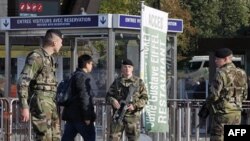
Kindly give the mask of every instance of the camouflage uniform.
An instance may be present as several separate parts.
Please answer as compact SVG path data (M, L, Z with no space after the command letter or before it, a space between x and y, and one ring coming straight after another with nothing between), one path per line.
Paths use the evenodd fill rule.
M57 85L55 73L56 69L54 59L53 57L48 55L43 49L36 49L27 56L26 60L25 65L20 75L17 85L18 94L20 102L20 108L30 108L31 118L36 141L60 141L60 134L59 119L56 106L54 99L56 92L56 85Z
M215 76L215 78L212 83L211 86L210 91L211 89L211 94L207 99L207 103L208 107L210 110L210 115L212 119L212 121L210 133L210 141L223 141L224 139L223 134L224 136L224 128L223 126L228 124L232 125L236 125L240 124L241 120L242 103L247 97L247 88L248 90L247 82L247 78L246 74L243 70L238 68L236 69L235 65L232 63L228 63L217 69Z
M132 76L132 77L128 79L126 78L120 77L115 80L112 85L111 85L106 97L107 103L112 104L113 100L116 99L119 103L121 100L125 100L128 94L130 84L136 86L136 90L133 95L131 104L135 107L135 111L126 111L124 119L122 124L117 123L112 120L111 123L111 128L110 141L120 141L122 134L125 128L126 136L128 137L128 141L138 141L140 133L140 129L139 125L140 119L140 112L143 108L147 102L148 98L148 97L145 85L141 79L135 76Z

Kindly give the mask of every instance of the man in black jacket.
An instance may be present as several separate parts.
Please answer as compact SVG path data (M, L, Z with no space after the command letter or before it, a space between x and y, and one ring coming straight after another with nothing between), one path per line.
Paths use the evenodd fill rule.
M92 57L88 55L81 55L78 59L78 67L74 74L72 78L73 80L71 84L71 94L73 95L73 99L72 101L68 106L64 107L62 115L62 119L66 121L66 123L64 129L64 133L62 137L62 141L73 141L78 132L83 137L84 141L95 141L95 134L96 136L95 130L94 123L96 116L94 109L93 101L91 93L90 76L90 72L92 71L93 63Z

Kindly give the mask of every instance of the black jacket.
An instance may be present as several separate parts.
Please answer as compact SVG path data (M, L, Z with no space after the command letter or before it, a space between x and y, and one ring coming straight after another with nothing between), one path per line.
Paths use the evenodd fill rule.
M71 84L71 94L75 96L74 97L71 103L66 107L64 107L62 115L62 119L66 121L71 121L76 122L80 121L89 120L94 121L96 117L94 110L93 99L92 94L91 96L90 74L85 73L85 72L78 68L72 77L73 80Z

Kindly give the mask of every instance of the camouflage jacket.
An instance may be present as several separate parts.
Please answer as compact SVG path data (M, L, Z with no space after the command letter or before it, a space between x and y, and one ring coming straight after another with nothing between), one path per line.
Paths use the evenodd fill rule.
M216 72L214 80L212 81L210 89L211 93L208 97L207 100L208 105L211 112L213 114L218 113L216 114L221 114L230 113L243 110L242 109L242 102L247 99L247 91L248 87L247 82L247 76L244 70L234 67L236 66L232 63L228 63L219 68Z
M139 111L141 111L146 104L148 100L148 97L145 85L143 81L139 77L133 76L131 78L127 79L128 78L119 77L115 79L115 80L110 87L107 93L106 100L108 104L112 104L113 100L116 99L119 103L121 100L125 100L128 94L129 85L133 85L137 87L137 88L132 97L132 102L131 102L135 108L135 110L131 112L126 111L126 116L135 114L139 115Z
M49 92L51 95L55 94L56 90L57 80L56 82L55 69L55 62L53 57L49 55L41 48L35 50L28 54L26 58L25 64L23 69L17 82L17 92L19 99L21 108L27 108L29 107L28 102L28 100L35 92L40 91L43 93Z

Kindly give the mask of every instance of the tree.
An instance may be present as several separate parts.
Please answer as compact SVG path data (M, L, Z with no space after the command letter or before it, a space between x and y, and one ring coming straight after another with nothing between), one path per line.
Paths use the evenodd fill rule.
M221 10L218 14L222 21L221 20L221 25L218 26L218 30L216 31L219 31L218 34L219 35L223 37L235 37L238 35L237 32L241 27L249 26L249 9L246 4L247 4L246 1L242 0L222 0L221 3Z
M192 24L198 31L198 36L196 37L203 37L207 38L210 37L218 36L216 31L221 23L221 22L220 18L218 14L220 10L221 6L220 2L217 0L193 0L185 3L189 8L191 12L193 19Z
M127 14L136 15L140 15L141 8L141 0L102 0L100 5L99 12L99 13L103 13L120 14ZM155 0L146 0L145 3L145 4L149 6L153 6L155 4Z
M192 45L194 47L190 47L190 49L195 49L195 44L196 45L199 38L209 38L224 37L222 38L229 37L237 37L241 35L248 34L243 30L249 29L249 0L191 0L193 1L187 0L181 0L181 3L190 10L192 18L192 20L191 25L195 27L196 30L197 28L197 36L192 39L193 40Z
M188 6L191 12L193 19L192 25L196 27L198 30L198 38L222 37L233 37L238 36L238 35L237 31L241 29L241 28L249 25L249 4L248 0L193 0L191 1L183 0L183 3Z
M191 25L192 17L190 11L184 6L186 5L181 4L179 0L162 0L161 3L161 10L169 13L169 17L174 18L183 19L184 25L184 29L183 33L178 35L178 56L181 56L186 55L191 51L193 50L194 46L191 46L192 42L192 38L197 34L197 30ZM180 58L177 59L180 60Z
M128 0L105 0L101 1L101 3L99 9L99 13L105 13L120 14L129 14L129 9L127 4Z
M184 32L178 35L178 55L180 56L189 54L197 50L197 40L200 38L228 37L236 37L241 36L246 34L249 36L250 33L248 32L250 20L249 12L250 4L249 0L150 0L146 0L145 4L152 7L160 7L160 9L169 13L169 17L174 18L178 18L183 19L184 23ZM99 12L102 13L114 13L125 14L140 15L140 0L103 0ZM157 5L159 1L160 1L160 6Z

